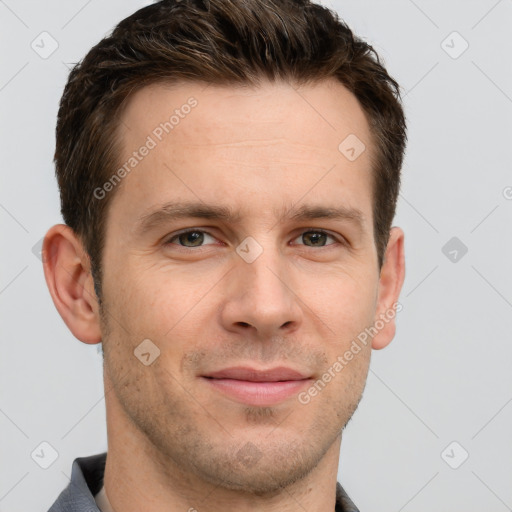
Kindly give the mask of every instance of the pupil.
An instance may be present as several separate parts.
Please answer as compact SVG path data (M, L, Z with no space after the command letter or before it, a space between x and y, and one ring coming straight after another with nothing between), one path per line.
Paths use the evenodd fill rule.
M319 244L317 243L321 240L319 239L324 239L326 235L322 233L319 233L311 232L306 234L310 239L311 242L315 245L322 245L324 244Z
M181 237L183 237L181 241L183 244L184 240L186 246L186 243L190 243L194 246L199 245L201 244L204 238L203 234L199 232L191 232L181 235Z

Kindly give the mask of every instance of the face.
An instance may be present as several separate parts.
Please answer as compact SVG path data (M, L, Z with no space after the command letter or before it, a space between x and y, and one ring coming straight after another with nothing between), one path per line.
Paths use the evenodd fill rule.
M106 383L114 390L106 395L110 428L134 428L144 440L143 449L158 452L163 464L174 465L182 472L216 485L262 493L292 483L312 471L336 442L362 396L372 348L365 344L340 371L332 368L361 332L374 323L377 313L379 274L372 219L371 138L366 118L355 97L339 83L328 81L296 90L289 85L264 83L260 88L213 87L196 84L146 87L133 96L123 114L120 134L123 141L122 163L128 171L106 192L115 194L109 209L103 258L103 336ZM348 135L355 134L367 147L354 161L337 148ZM331 378L311 392L313 385L330 371Z

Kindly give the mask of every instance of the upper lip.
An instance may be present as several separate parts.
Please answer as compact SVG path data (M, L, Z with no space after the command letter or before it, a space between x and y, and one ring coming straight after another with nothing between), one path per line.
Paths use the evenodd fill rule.
M259 370L248 367L232 367L216 371L203 375L203 377L219 379L230 379L257 382L268 382L287 381L308 379L308 376L298 371L285 367L277 367L269 369Z

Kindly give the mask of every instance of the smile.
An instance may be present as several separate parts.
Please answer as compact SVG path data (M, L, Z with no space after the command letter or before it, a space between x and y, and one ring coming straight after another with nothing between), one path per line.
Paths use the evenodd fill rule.
M256 406L268 406L278 404L295 395L311 383L311 377L289 368L280 367L268 370L257 370L245 367L238 367L225 369L202 376L203 380L216 391L221 393L228 397L244 404Z

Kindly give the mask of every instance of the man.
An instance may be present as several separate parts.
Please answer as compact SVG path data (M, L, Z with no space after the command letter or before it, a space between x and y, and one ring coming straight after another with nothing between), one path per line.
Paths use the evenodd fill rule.
M65 225L56 225L47 232L43 248L45 275L56 308L75 337L87 344L103 344L108 453L74 460L71 483L61 494L50 511L175 511L262 510L353 511L357 509L336 479L342 433L362 397L372 350L384 348L393 338L398 300L404 277L404 231L392 226L407 134L397 84L386 72L372 48L360 40L330 11L312 3L277 0L170 1L155 2L124 20L72 70L59 108L55 160Z

